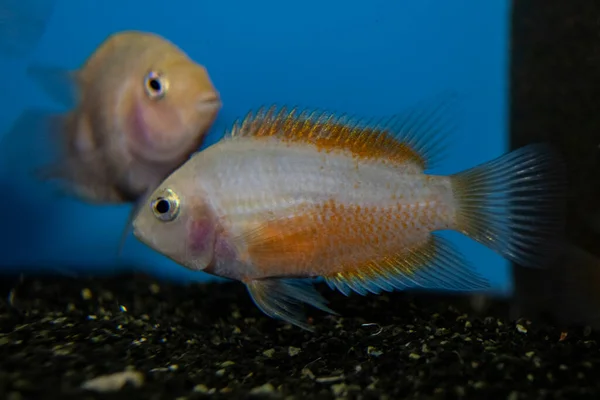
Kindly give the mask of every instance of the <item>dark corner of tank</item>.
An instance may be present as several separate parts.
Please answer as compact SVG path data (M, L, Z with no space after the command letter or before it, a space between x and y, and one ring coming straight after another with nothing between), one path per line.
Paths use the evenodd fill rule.
M565 237L567 249L548 270L532 270L513 265L516 296L523 311L535 316L565 323L597 324L595 315L581 311L585 304L598 304L597 292L590 287L598 275L597 268L590 268L600 254L600 181L597 177L600 170L600 119L596 110L600 97L600 50L598 18L600 7L590 2L564 2L514 1L512 13L512 38L510 72L510 144L511 150L535 142L549 142L560 154L566 166ZM581 285L586 279L589 285Z
M597 288L600 276L600 185L600 117L596 110L600 100L600 6L596 3L581 1L572 2L550 1L513 1L510 58L510 145L512 150L537 141L550 143L560 154L566 166L565 233L563 239L564 248L546 268L538 270L512 265L514 289L513 304L518 313L539 327L560 327L563 332L559 336L554 332L531 342L518 353L529 359L522 373L531 381L530 396L541 396L545 393L556 398L598 396L598 389L593 377L600 366L597 347L599 320L598 309L600 298Z

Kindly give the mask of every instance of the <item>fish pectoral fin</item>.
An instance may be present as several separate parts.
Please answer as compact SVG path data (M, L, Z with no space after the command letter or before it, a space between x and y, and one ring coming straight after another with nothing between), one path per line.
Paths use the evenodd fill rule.
M438 235L432 234L429 240L420 246L381 260L371 262L366 265L358 265L346 271L324 276L325 280L330 287L338 290L347 296L353 291L365 296L368 292L376 294L386 291L420 288L432 290L471 291L485 290L489 288L489 282L474 271L464 258L461 253L446 240Z
M556 259L564 233L568 177L566 165L560 152L552 146L544 143L535 143L520 148L497 158L450 176L456 207L456 224L454 229L493 250L508 260L525 267L542 268Z
M327 234L326 229L316 230L313 221L321 215L313 210L304 210L301 214L289 217L275 218L263 222L256 227L248 230L243 234L232 238L232 242L237 248L244 249L250 259L254 262L266 268L276 268L281 265L296 264L301 260L305 263L309 263L320 250L322 240Z
M36 84L40 86L43 91L54 100L69 108L75 107L79 99L79 80L77 71L68 70L58 67L33 64L27 67L27 74Z
M318 309L334 315L340 315L327 306L327 301L322 296L314 287L311 281L302 279L265 279L261 280L253 280L245 284L252 299L258 308L264 313L270 317L284 321L309 331L315 331L312 327L305 322L305 316L302 304L304 303L308 304Z

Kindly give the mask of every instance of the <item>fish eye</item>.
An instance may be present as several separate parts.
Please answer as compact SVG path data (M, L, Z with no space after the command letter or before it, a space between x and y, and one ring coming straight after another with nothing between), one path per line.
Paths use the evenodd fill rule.
M166 93L168 89L168 81L161 73L154 71L150 71L145 78L144 85L146 93L150 99L155 100L162 98Z
M162 221L167 222L174 220L177 216L179 212L180 203L179 198L174 192L169 189L166 189L163 194L160 195L153 199L151 203L151 207L152 211L156 218Z

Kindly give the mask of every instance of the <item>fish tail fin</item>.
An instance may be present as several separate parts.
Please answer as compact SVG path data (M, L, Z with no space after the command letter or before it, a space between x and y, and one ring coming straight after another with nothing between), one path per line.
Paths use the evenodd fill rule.
M542 144L532 144L513 151L500 157L451 176L452 186L457 207L456 222L456 229L460 232L492 249L510 261L525 267L543 267L556 255L557 245L564 232L565 211L566 171L561 157L549 146Z
M2 0L0 3L0 53L6 56L19 58L26 57L33 51L46 31L47 24L51 17L56 5L56 0Z

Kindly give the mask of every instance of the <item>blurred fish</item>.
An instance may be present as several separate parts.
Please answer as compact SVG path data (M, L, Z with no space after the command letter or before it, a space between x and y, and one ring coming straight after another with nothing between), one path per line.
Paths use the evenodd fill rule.
M456 230L521 264L537 267L553 256L553 236L563 228L556 207L561 207L564 179L563 164L550 148L540 145L531 145L452 176L426 174L435 156L439 156L449 126L445 120L447 106L453 97L444 95L431 104L415 107L386 120L368 122L314 110L297 111L275 106L250 113L219 142L196 154L158 186L133 220L134 235L145 244L186 267L243 282L256 305L266 314L311 331L303 316L302 302L335 315L307 278L323 277L330 287L348 295L353 291L362 295L397 289L416 288L468 291L487 288L490 284L473 270L463 256L436 233L443 230Z
M35 135L50 135L52 162L35 170L37 177L43 180L57 180L64 191L85 201L96 204L119 203L136 203L200 147L221 106L220 97L205 68L192 60L177 46L156 34L132 31L111 34L77 71L67 71L51 67L31 66L29 72L50 95L71 109L66 113L45 118L47 128L30 132L30 140L36 140ZM7 135L23 135L23 132L14 132Z
M38 44L46 30L46 26L52 15L56 4L56 0L0 0L0 54L12 57L24 57L29 55L35 48Z

